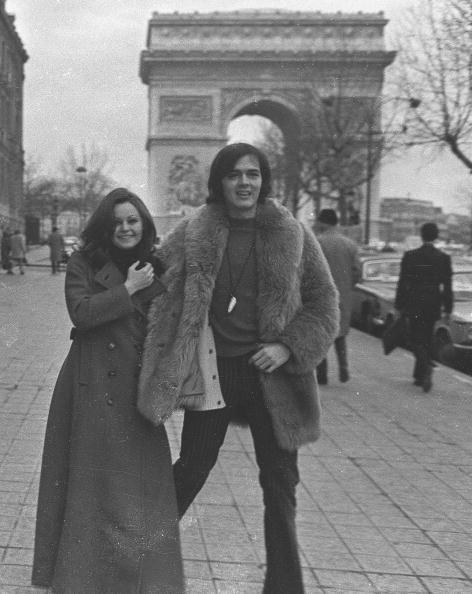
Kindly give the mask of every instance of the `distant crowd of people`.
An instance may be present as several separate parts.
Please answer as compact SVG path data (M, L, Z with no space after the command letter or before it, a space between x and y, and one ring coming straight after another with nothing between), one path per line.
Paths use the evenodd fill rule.
M15 268L18 268L20 274L23 275L27 264L27 248L25 236L18 228L12 233L9 227L7 227L0 231L1 239L1 267L8 275L13 275ZM65 245L63 236L59 230L58 227L54 226L48 238L47 243L49 247L51 267L52 275L60 272L62 264L64 260L64 249Z

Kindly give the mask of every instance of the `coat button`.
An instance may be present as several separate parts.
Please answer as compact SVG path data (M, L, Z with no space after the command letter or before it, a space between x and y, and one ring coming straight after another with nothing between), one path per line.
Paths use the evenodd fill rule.
M116 376L116 371L112 370L110 370L109 372L108 370L108 375L109 377L113 377Z
M214 374L212 377L213 380L216 380L217 378L216 374L215 376Z
M106 403L107 405L112 406L114 404L112 399L110 398L109 397L106 401Z
M114 342L110 342L107 346L108 350L112 351L113 350L116 348L116 344Z
M209 349L209 353L212 354L213 353L213 349Z

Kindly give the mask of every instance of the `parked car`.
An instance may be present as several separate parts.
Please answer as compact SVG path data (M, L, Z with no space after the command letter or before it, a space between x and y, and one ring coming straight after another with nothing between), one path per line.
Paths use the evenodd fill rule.
M64 246L62 254L62 262L67 263L72 253L78 249L79 243L79 238L75 236L64 236Z
M448 364L455 363L466 366L465 371L472 371L472 268L462 270L455 270L453 278L454 308L449 320L441 319L436 323L434 333L434 354L438 360Z
M361 255L361 279L357 284L353 292L353 298L351 316L351 325L373 334L380 335L386 325L392 321L395 315L394 302L401 262L401 254L388 253Z

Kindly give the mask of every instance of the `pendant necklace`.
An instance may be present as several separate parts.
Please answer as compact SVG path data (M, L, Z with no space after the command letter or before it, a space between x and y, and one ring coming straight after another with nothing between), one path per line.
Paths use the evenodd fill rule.
M254 237L241 269L238 277L236 283L233 284L232 272L231 267L231 262L229 257L228 248L225 252L228 266L228 270L230 289L230 297L227 308L227 313L230 314L234 309L237 303L237 299L235 296L236 291L244 274L245 270L255 246L255 237Z

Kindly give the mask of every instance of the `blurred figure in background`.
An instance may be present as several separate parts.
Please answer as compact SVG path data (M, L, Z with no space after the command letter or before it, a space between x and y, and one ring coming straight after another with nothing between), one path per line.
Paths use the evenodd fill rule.
M52 274L55 274L60 271L60 266L62 259L64 247L64 239L62 235L59 231L57 227L53 227L52 232L49 236L48 240L48 244L50 249L50 258L51 262Z
M24 236L18 228L11 237L10 242L10 259L12 264L12 268L18 265L20 272L20 274L24 275L24 265L26 262L26 241Z
M410 324L410 339L412 343L415 357L415 364L413 374L415 385L422 386L425 392L430 392L432 385L432 353L433 331L435 323L441 316L442 311L446 317L452 312L453 304L451 257L435 247L433 242L438 238L439 232L436 223L428 222L421 227L421 235L423 243L419 248L405 252L402 261L396 295L395 306L399 313L408 317Z
M2 268L7 271L7 274L13 274L12 269L10 258L11 244L11 233L8 227L3 231L1 242L1 260Z
M332 209L322 209L319 214L315 226L316 235L328 263L339 294L340 316L340 332L334 342L339 368L339 380L346 383L349 379L349 374L346 337L350 328L352 289L360 279L361 269L357 244L339 231L337 213ZM319 385L325 385L328 381L327 359L326 358L317 366L317 377Z

